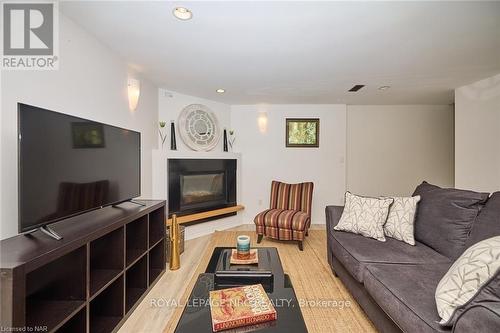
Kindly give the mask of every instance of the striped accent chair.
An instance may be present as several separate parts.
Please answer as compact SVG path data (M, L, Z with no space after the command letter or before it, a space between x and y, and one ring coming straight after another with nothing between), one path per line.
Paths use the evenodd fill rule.
M309 182L294 184L289 184L277 181L273 181L271 187L270 204L270 208L260 213L255 217L254 222L256 226L256 232L258 236L257 243L260 243L264 235L275 239L284 240L294 240L298 241L299 249L303 251L303 239L308 235L308 231L311 221L311 214L313 187L313 183Z

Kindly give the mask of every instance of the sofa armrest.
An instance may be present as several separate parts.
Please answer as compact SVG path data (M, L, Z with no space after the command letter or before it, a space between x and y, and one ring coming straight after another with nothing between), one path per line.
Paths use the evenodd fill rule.
M326 216L326 226L328 231L331 231L332 228L338 224L344 208L343 206L326 206L325 210Z
M486 302L472 306L461 313L453 327L453 333L480 332L500 332L500 302Z

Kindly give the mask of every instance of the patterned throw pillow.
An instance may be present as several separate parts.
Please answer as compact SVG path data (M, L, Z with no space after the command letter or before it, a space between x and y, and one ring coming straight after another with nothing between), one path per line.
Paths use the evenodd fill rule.
M446 326L452 326L456 320L457 316L457 311L475 297L488 282L497 274L500 267L500 236L496 236L482 241L468 248L454 263L443 277L437 286L435 296L437 309L441 319L440 324Z
M351 232L382 241L386 241L384 234L383 226L387 219L389 208L393 201L393 198L377 198L363 197L351 194L350 192L346 192L345 197L345 207L339 222L334 228L335 230Z
M420 196L413 197L393 197L394 201L389 210L387 221L384 226L384 234L389 237L402 241L411 245L415 245L414 232L414 223L417 205L420 200Z

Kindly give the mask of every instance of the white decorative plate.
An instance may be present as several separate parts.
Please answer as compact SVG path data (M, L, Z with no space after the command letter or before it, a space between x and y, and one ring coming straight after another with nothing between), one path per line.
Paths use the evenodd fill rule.
M211 151L217 144L220 137L220 128L216 116L209 108L204 105L198 104L192 104L185 107L179 116L178 123L180 135L183 141L187 146L196 151Z

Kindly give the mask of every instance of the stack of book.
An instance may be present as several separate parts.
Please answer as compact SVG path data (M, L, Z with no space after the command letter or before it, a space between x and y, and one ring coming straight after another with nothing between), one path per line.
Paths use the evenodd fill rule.
M211 291L210 292L210 306L212 322L212 328L214 332L244 326L258 324L271 321L276 320L277 314L275 309L261 284L251 285Z

